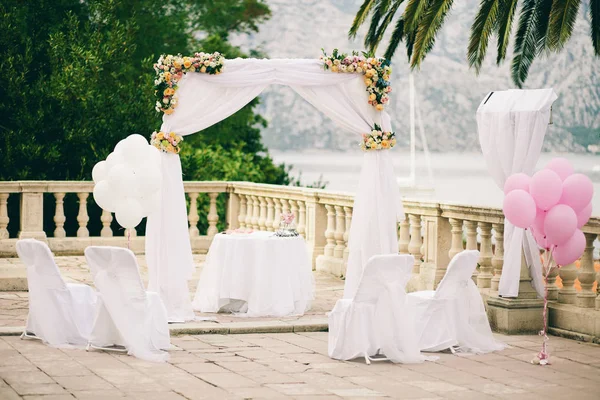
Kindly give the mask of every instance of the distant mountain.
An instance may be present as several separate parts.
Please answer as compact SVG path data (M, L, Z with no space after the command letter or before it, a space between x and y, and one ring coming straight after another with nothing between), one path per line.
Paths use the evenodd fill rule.
M421 71L415 73L417 99L422 115L429 148L435 151L462 150L475 150L479 147L474 113L482 99L490 91L514 88L510 78L510 60L499 68L495 66L495 43L490 43L490 51L482 72L478 77L467 67L466 54L470 27L479 4L478 0L466 0L456 3L436 43L434 51L427 56ZM558 55L540 58L533 63L526 86L530 88L553 87L559 97L553 108L553 125L549 127L544 150L585 152L588 145L598 144L600 132L600 60L593 57L589 34L589 18L583 5L573 36L564 51ZM268 0L273 15L270 20L261 26L259 34L238 36L232 40L244 49L260 48L271 58L317 58L323 46L329 53L334 47L345 51L362 50L362 36L355 43L348 40L347 31L362 0ZM269 148L282 150L320 148L343 150L356 145L356 139L352 134L343 131L287 87L271 86L261 96L260 112L269 120L269 127L263 131L264 141ZM388 109L401 144L408 144L409 109L408 86L408 71L404 49L400 48L393 60L394 72L392 78L393 91Z

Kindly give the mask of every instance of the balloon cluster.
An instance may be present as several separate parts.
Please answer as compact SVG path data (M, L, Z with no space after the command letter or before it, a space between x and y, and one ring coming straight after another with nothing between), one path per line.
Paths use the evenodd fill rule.
M95 201L102 209L115 213L116 220L123 228L134 228L141 222L142 218L149 215L160 206L160 190L162 182L162 172L160 168L160 152L156 147L149 145L148 141L141 135L134 134L120 141L115 147L114 151L108 155L107 159L96 164L91 172L95 183L93 195Z
M503 206L505 217L515 226L526 229L530 228L538 245L546 250L550 250L557 265L566 265L574 262L583 254L586 244L585 236L580 229L587 223L592 213L593 184L589 178L582 174L575 174L572 165L565 158L555 158L549 162L547 166L530 177L522 172L512 175L506 180L504 188L505 196Z

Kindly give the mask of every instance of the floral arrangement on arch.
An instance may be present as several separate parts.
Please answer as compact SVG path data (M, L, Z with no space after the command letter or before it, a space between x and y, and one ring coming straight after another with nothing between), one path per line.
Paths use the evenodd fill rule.
M186 72L195 72L211 74L219 74L223 66L224 58L221 54L217 52L211 54L207 53L199 52L190 57L184 57L180 54L174 55L161 55L154 65L156 76L154 83L156 100L155 108L157 112L163 112L168 115L172 113L177 105L177 101L175 94L178 87L178 83Z
M161 131L157 132L152 132L150 144L162 151L165 152L177 154L180 152L180 148L179 144L183 141L183 137L173 132L167 133Z
M389 102L389 94L392 90L389 81L392 70L390 66L390 61L384 58L378 58L365 52L361 55L354 50L351 55L339 52L338 49L334 49L331 55L327 55L323 48L323 54L319 57L323 64L324 69L339 73L356 73L363 74L367 92L369 93L368 102L379 111L384 110L384 105Z
M378 124L374 124L373 130L369 133L363 133L362 137L363 139L360 146L363 151L390 149L396 145L395 132L384 132Z

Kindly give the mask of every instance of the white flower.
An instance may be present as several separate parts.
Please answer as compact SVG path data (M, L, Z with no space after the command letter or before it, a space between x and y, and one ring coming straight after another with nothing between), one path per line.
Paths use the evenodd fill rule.
M163 103L168 104L169 100L168 98L163 98Z
M162 82L158 79L154 81L154 85L158 85Z
M341 65L340 67L340 71L342 72L346 72L347 70L347 66L345 65Z
M216 67L216 63L214 62L212 62L208 65L212 68L215 68Z
M206 66L209 66L210 64L211 63L207 60L202 63Z
M357 67L356 70L357 73L362 73L363 71L361 67Z
M171 73L175 73L176 71L177 70L173 67L171 67L170 71Z

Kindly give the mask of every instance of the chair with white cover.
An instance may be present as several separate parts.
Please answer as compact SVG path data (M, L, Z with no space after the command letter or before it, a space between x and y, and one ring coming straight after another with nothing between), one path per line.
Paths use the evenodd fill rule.
M162 350L170 349L170 339L166 309L158 293L146 291L142 282L137 261L133 253L128 249L118 247L90 246L85 249L85 255L90 268L96 286L99 292L97 309L93 327L90 337L90 347L99 349L114 350L116 346L123 346L129 354L141 359L152 361L167 361L168 353Z
M467 250L458 254L452 259L442 280L435 291L420 291L407 294L409 305L415 307L416 315L416 331L421 351L434 352L449 349L453 352L460 352L481 354L504 349L505 345L494 339L489 323L482 298L471 276L476 269L480 251L474 250Z
M427 358L420 354L413 328L411 310L403 306L406 300L405 287L411 275L415 259L410 255L389 254L372 256L364 268L356 294L353 299L339 299L329 316L328 353L331 358L345 360L364 357L367 364L375 360L387 360L404 363L419 363ZM371 358L382 353L386 358Z
M46 243L33 239L21 239L16 244L16 249L19 256L26 266L29 295L29 311L25 331L21 337L39 339L48 344L56 347L83 346L87 344L93 321L93 317L96 304L96 292L86 284L72 283L65 283L56 264L52 253Z

